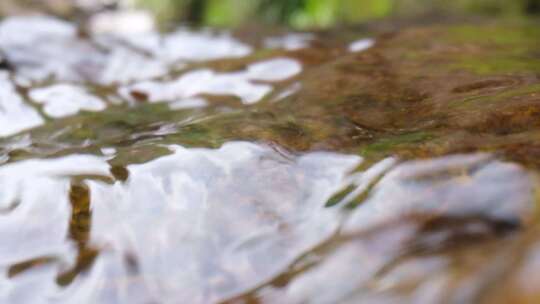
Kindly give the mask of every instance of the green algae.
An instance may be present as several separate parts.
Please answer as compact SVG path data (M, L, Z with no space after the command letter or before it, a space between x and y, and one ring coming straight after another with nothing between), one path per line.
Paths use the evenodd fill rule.
M533 84L520 87L515 89L511 89L505 90L499 93L484 95L474 96L468 97L462 100L455 101L455 106L464 107L469 107L477 103L483 104L485 106L491 103L507 102L512 99L523 98L532 98L540 96L540 84Z
M459 45L466 45L472 48L480 48L468 54L466 52L457 58L456 62L452 64L453 68L471 71L480 75L489 75L503 73L520 73L528 71L532 73L536 73L540 72L540 61L536 55L540 50L537 41L540 36L540 28L537 23L531 21L530 25L517 26L519 25L497 26L480 27L474 26L460 26L451 28L448 33L449 39ZM487 48L491 48L489 52L479 51Z
M343 45L338 36L323 32L323 36L333 38L312 48L294 51L290 55L304 63L304 72L294 80L302 84L298 92L278 102L271 101L277 93L268 96L258 104L242 107L235 97L216 97L209 108L173 111L164 103L151 104L142 100L132 107L112 106L102 113L83 112L75 116L50 122L29 132L33 142L52 155L57 155L67 146L72 149L97 151L100 147L124 147L143 139L159 145L179 144L191 147L218 147L227 141L242 140L275 143L293 151L322 150L353 152L374 159L393 154L399 154L407 157L437 155L474 149L487 150L500 146L498 137L507 129L519 134L532 119L518 116L525 107L536 107L540 85L536 75L538 60L531 59L538 49L539 29L533 25L506 25L479 24L474 26L443 26L413 28L378 38L374 48L363 53L348 55L338 48ZM195 64L185 69L211 68L218 71L232 72L243 69L252 62L289 54L285 50L261 50L243 58ZM492 107L500 107L500 112L504 110L505 127L494 128L497 115ZM91 89L104 98L115 92L114 88L95 86ZM479 134L489 134L496 133L491 142L473 140ZM461 144L446 145L452 134L461 134ZM345 32L346 37L352 37L354 32L350 30ZM275 87L284 89L289 81ZM366 31L361 29L361 36L365 37ZM182 74L184 70L171 75Z
M424 131L415 132L399 135L394 136L386 138L382 138L369 145L365 147L360 150L360 155L370 158L380 158L384 156L390 156L396 154L399 150L414 147L415 145L419 145L428 141L434 138L433 134Z

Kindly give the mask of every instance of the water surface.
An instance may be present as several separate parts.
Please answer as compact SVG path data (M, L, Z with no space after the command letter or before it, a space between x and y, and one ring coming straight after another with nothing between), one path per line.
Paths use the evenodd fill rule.
M51 17L11 17L0 22L0 137L0 303L482 303L535 302L538 298L537 198L540 113L540 33L537 24L519 23L413 27L396 30L364 29L309 33L274 32L262 35L251 30L234 32L181 28L165 34L142 27L132 31L105 26L83 28Z

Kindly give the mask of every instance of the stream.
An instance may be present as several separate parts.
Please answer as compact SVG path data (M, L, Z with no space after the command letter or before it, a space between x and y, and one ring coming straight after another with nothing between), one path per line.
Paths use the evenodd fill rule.
M540 162L540 25L534 21L483 22L473 25L454 24L389 28L366 27L314 32L291 32L252 28L230 31L181 27L165 33L142 27L133 29L98 20L89 28L48 16L9 17L0 21L0 303L36 304L65 303L141 304L218 303L535 303L540 300L539 176Z

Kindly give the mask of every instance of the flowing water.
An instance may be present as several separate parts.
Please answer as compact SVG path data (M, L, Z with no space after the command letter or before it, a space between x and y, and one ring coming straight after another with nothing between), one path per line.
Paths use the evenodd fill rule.
M0 22L0 303L447 303L536 303L540 298L540 243L537 211L540 159L540 26L530 22L490 24L347 30L310 33L250 30L235 32L181 28L163 34L143 28L132 29L105 22L99 27L82 27L50 17L10 17Z

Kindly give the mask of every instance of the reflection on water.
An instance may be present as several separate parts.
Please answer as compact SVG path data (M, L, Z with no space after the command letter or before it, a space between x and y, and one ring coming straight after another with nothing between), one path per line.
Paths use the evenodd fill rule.
M121 88L121 94L128 96L131 94L125 92L138 92L144 94L151 102L164 101L171 101L182 99L191 98L202 94L217 95L230 95L238 97L245 104L252 104L257 102L272 91L272 86L265 84L254 82L270 82L283 81L296 75L301 72L301 67L299 63L294 60L285 58L277 58L267 61L259 62L249 65L245 71L238 72L217 74L209 70L197 70L186 73L180 78L169 83L157 82L144 82L135 84L128 88Z
M532 214L533 210L532 195L533 191L531 183L525 172L518 166L506 163L495 162L487 155L458 155L436 160L405 163L399 166L382 178L372 191L372 196L364 201L361 208L356 209L345 227L345 231L355 231L358 227L375 226L394 221L405 215L426 214L433 216L441 213L446 216L455 217L479 216L496 220L503 220L519 223L521 219L518 215ZM400 197L399 202L394 199ZM505 203L512 200L511 204Z
M104 110L106 106L105 103L98 98L89 94L84 88L70 85L55 85L50 87L34 89L30 91L29 96L32 100L39 104L43 104L43 111L48 115L55 118L69 116L77 113L81 110L94 111L99 111Z
M89 22L89 27L93 34L97 35L106 34L111 34L132 35L151 32L155 30L155 22L151 14L144 11L128 10L124 11L104 12L91 16ZM86 9L90 11L92 9L88 8Z
M21 82L44 80L51 76L64 80L84 81L96 73L103 59L93 44L84 41L76 40L77 28L69 23L51 18L35 16L37 17L14 17L3 21L0 26L0 48L11 63L17 67L17 75Z
M141 294L150 301L155 295L165 302L175 301L197 303L216 302L244 292L268 281L283 271L299 256L326 239L337 229L337 212L323 209L326 200L344 183L344 175L360 162L357 157L315 152L298 158L284 156L271 149L247 143L230 143L217 150L191 149L172 147L174 154L140 165L128 166L130 177L126 184L118 183L111 185L95 182L89 184L93 210L91 235L92 243L104 248L105 253L97 259L95 267L88 276L99 276L111 290L97 290L91 302L110 303L110 294L119 302L142 303ZM136 261L136 269L111 265L129 256ZM138 291L123 294L119 285L122 281L129 282L126 288Z
M185 61L211 60L229 57L238 57L248 55L251 51L250 47L235 40L225 33L214 34L209 32L194 33L182 30L163 36L153 32L139 34L127 37L120 32L96 35L92 41L78 38L77 28L72 24L52 18L35 16L37 17L13 17L2 22L0 26L0 47L10 61L17 66L17 71L24 80L42 81L52 76L59 80L70 81L94 81L102 83L121 82L164 75L169 65ZM131 72L128 77L127 72Z
M239 142L228 144L217 150L187 149L177 146L169 146L172 154L141 165L127 167L130 176L127 182L110 182L109 166L102 158L79 155L46 160L31 160L6 165L0 168L0 184L5 191L1 194L3 244L0 259L6 270L25 262L36 261L33 268L2 279L9 288L1 295L6 303L30 303L18 293L28 287L29 280L39 289L32 297L40 302L49 297L72 303L146 303L154 299L165 303L177 301L196 303L214 302L239 294L271 280L302 254L330 237L337 229L339 213L323 209L327 199L346 182L345 177L360 161L359 157L325 153L314 153L299 157L283 155L268 147ZM90 237L87 245L101 250L91 270L77 278L67 290L60 292L53 282L64 270L73 266L77 248L66 240L73 224L71 213L79 212L80 202L74 203L70 211L69 197L75 186L69 182L77 176L89 176L85 184L89 191L77 200L84 201L88 195L92 207L87 229ZM73 242L81 241L80 236L72 233Z
M76 254L72 243L68 241L69 220L72 212L69 201L70 177L77 175L93 175L108 176L108 165L102 160L93 156L80 156L74 155L58 159L44 160L33 160L5 165L0 168L0 185L2 189L0 196L0 207L2 211L0 223L0 232L2 240L2 248L0 252L0 262L3 272L1 279L2 292L0 297L3 303L49 303L48 298L58 291L56 276L73 264ZM30 273L17 273L26 268L31 268Z
M535 28L516 28L512 39L481 40L487 34L468 31L494 31L493 27L415 29L389 35L370 33L274 33L268 36L180 28L168 34L156 33L144 15L138 28L115 26L124 16L103 14L91 20L85 29L50 17L14 17L0 22L0 102L0 303L459 303L538 303L537 169L538 164L540 69L529 60L539 52Z
M264 40L264 45L269 48L282 48L286 50L290 50L291 51L309 47L311 39L314 39L314 36L308 33L291 33L283 36L269 37Z
M129 179L115 181L110 172L111 168L104 158L83 155L44 160L30 160L4 165L0 169L2 219L0 223L3 243L0 259L6 274L1 285L7 286L1 300L7 303L146 303L154 301L161 303L213 303L232 298L265 285L287 272L307 253L322 244L336 242L322 259L294 278L286 288L264 287L262 295L270 302L303 303L334 303L352 297L356 300L382 300L372 284L381 285L392 295L394 287L414 281L428 281L437 274L438 286L411 296L413 301L430 296L437 303L453 278L449 270L455 257L450 249L453 245L488 241L495 236L510 233L528 220L532 203L531 180L519 166L497 161L485 155L455 156L430 161L408 162L396 166L394 160L384 160L367 171L353 172L361 162L360 157L318 152L295 156L264 146L241 142L231 142L216 150L169 146L170 154L146 163L126 167ZM99 252L89 269L85 268L63 291L56 283L80 263L77 257L91 249ZM334 195L351 184L361 190L352 195L355 200L365 191L370 191L369 199L353 210L349 210L350 199L344 198L332 207L324 207ZM411 267L420 269L415 279L401 273ZM24 293L31 285L38 290L30 295ZM507 204L509 197L520 198L511 205ZM366 186L380 180L372 191Z
M5 136L17 133L20 131L42 124L43 120L35 110L29 106L25 104L22 98L17 93L14 85L10 82L10 78L8 73L0 71L0 136Z
M365 38L367 39L363 39L356 41L352 42L349 46L349 51L354 52L360 52L368 49L372 47L374 44L375 43L373 39Z

